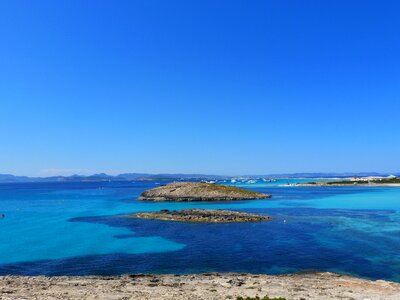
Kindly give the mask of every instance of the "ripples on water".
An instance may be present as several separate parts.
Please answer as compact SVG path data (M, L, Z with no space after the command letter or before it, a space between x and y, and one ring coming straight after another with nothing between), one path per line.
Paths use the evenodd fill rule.
M157 203L139 202L136 198L144 190L161 182L116 183L0 184L0 213L5 213L6 217L0 220L1 239L0 246L0 274L49 275L117 274L130 273L192 273L216 271L221 272L244 272L277 274L302 271L332 271L369 278L400 281L400 188L336 187L281 187L273 184L258 183L245 186L255 190L273 194L275 198L263 200L216 203ZM127 218L122 216L129 212L164 209L181 209L190 207L213 208L227 208L270 215L275 218L271 222L227 224L196 224Z

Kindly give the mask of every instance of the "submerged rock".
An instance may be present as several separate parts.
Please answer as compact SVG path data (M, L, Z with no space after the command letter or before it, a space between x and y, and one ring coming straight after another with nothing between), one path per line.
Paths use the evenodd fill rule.
M222 223L245 222L258 222L262 221L271 220L271 217L263 215L246 213L227 210L194 209L189 209L185 210L171 210L162 210L158 212L146 212L136 213L131 216L148 219L153 219L175 221L191 222L210 223Z
M217 201L240 200L247 200L271 198L271 195L261 193L247 190L245 189L222 185L209 183L195 182L175 182L169 184L148 190L144 192L140 195L139 200L160 201Z

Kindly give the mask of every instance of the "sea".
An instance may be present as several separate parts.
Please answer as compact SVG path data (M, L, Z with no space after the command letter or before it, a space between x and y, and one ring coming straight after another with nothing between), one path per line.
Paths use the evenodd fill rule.
M400 282L400 187L316 187L292 186L296 182L311 181L300 179L280 179L270 182L255 180L224 181L220 183L245 188L274 195L271 199L210 203L212 202L156 203L139 201L138 197L144 190L168 183L164 180L105 182L7 183L0 184L0 219L0 275L110 275L148 273L189 274L193 273L232 272L264 274L279 274L326 271L372 279L382 279ZM272 216L273 220L259 223L231 223L227 224L193 223L139 219L128 215L135 212L182 209L187 208L229 209Z

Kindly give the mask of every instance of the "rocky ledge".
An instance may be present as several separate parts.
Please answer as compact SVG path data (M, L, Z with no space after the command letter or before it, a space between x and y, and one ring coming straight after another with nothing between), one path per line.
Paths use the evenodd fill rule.
M169 184L148 190L144 192L140 195L139 200L158 201L219 201L242 200L262 199L271 198L271 195L261 193L247 190L245 189L222 185L209 183L195 182L175 182Z
M330 273L298 274L277 276L227 273L223 274L164 275L130 275L107 277L95 276L65 277L67 276L46 277L4 276L0 278L0 298L5 300L24 299L125 299L136 299L151 300L155 299L172 300L230 300L245 299L258 299L255 298L295 300L303 299L312 300L322 300L351 299L364 300L368 299L395 300L400 299L400 284L381 280L373 281Z
M271 220L271 217L257 214L252 214L248 213L225 210L194 209L189 209L185 210L162 210L158 212L143 212L134 214L131 216L148 219L153 219L173 221L189 222L210 223L222 223L245 222L258 222L262 221Z

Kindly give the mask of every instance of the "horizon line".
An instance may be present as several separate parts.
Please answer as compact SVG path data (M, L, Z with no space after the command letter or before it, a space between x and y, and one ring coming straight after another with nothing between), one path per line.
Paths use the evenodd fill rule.
M86 177L101 176L116 177L124 175L161 176L159 175L190 176L231 177L262 176L266 176L295 175L299 174L308 175L316 174L327 175L361 175L368 176L368 174L373 175L400 175L400 170L393 172L365 171L353 171L335 172L325 171L303 172L285 172L265 173L261 173L233 174L218 174L208 173L186 172L128 172L116 173L115 175L104 172L91 173L87 175L77 173L69 175L60 175L62 174L54 175L18 175L11 173L0 173L0 176L27 177L28 178L43 178L62 177L66 178L71 177Z

